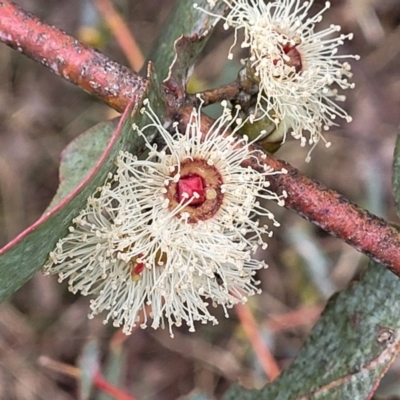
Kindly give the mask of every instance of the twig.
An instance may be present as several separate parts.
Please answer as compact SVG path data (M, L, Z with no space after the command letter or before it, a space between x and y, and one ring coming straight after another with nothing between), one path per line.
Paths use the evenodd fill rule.
M51 70L102 100L114 108L121 111L125 108L130 98L142 92L145 80L133 72L72 38L61 31L42 22L36 17L24 11L9 1L0 1L0 40L46 66ZM286 169L289 173L270 176L271 189L279 194L286 192L288 196L284 206L296 212L333 235L342 239L359 251L388 267L391 271L400 277L400 232L385 221L356 206L336 192L315 181L308 178L287 163L276 159L271 156L262 159L261 152L258 161L254 159L248 160L243 165L258 169L264 163L276 170ZM205 96L216 101L217 92ZM182 109L180 115L182 122L185 118ZM191 113L186 110L186 117Z
M64 32L43 22L38 18L9 1L0 1L0 41L15 49L45 66L53 72L78 86L89 93L100 99L118 111L123 111L131 98L138 95L143 91L146 80L127 68L108 58L101 53L79 42Z
M244 330L261 365L270 381L273 381L280 373L280 369L273 356L269 349L263 340L258 330L257 324L253 316L249 310L246 305L240 304L236 304L234 308Z
M145 61L141 51L137 43L125 23L122 17L118 14L109 0L95 0L95 4L115 37L119 45L134 71L140 71Z
M75 379L80 379L81 373L81 371L77 367L54 360L46 356L40 356L38 359L38 364L41 366L58 373L64 375L71 377Z
M101 390L109 395L114 397L117 400L135 400L135 398L129 395L120 389L114 386L109 382L104 379L98 372L94 377L94 385L100 390Z
M207 90L199 93L195 95L191 94L187 96L188 102L189 102L195 105L199 104L199 100L198 96L200 97L202 102L203 106L205 106L219 102L223 100L233 100L237 98L241 92L241 88L238 82L234 80L234 82L224 85L218 88Z
M81 376L81 372L80 369L74 366L59 362L45 356L40 356L37 362L42 366L57 372L61 374L66 375L78 380ZM98 371L93 378L93 383L96 388L113 397L117 400L135 400L135 398L129 395L125 392L104 379Z
M286 194L285 207L292 210L334 236L340 238L357 250L378 262L385 265L400 278L400 231L383 219L376 216L352 203L343 196L318 182L303 175L295 168L283 161L276 159L272 156L265 157L261 156L257 160L253 159L246 160L242 165L261 170L263 163L277 171L286 170L287 174L276 174L268 177L270 184L270 190L278 194Z

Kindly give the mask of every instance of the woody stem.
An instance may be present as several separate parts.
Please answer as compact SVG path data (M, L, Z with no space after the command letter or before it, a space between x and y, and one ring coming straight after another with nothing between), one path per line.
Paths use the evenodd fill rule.
M0 2L0 41L38 62L68 81L78 86L87 92L100 99L118 111L123 111L132 98L141 94L145 87L146 79L141 77L131 70L110 59L103 54L79 42L74 38L53 26L48 25L32 14L27 12L10 1L4 0Z
M109 59L102 54L80 43L75 39L54 27L47 25L36 17L7 0L2 0L0 4L0 41L19 51L44 65L52 71L120 111L124 110L130 98L142 94L146 80L127 68ZM279 194L285 191L288 195L284 206L294 211L333 235L342 239L359 251L385 265L400 277L400 232L385 221L356 206L336 192L305 176L287 163L269 156L258 160L250 159L243 163L257 169L264 163L278 171L285 168L289 173L272 175L269 179L271 183L271 189ZM235 99L240 95L241 89L239 85L235 83L200 93L206 105L218 101ZM192 106L199 100L189 94L188 99Z

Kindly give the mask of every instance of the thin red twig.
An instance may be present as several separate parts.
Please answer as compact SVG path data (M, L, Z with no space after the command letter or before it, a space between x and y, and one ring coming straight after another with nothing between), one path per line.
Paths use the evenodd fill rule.
M114 397L117 400L134 400L136 399L122 390L116 387L106 380L98 373L97 373L94 378L94 385L100 390L109 395Z
M119 45L129 62L131 67L136 71L140 71L143 65L145 60L137 43L125 23L123 19L114 8L110 0L96 0L95 2L97 7L116 39Z
M238 317L244 330L261 365L270 381L273 381L280 373L280 369L273 356L269 349L262 338L259 332L257 324L253 316L249 310L246 306L239 303L240 304L235 305L235 310Z
M217 88L210 89L199 93L194 95L194 94L189 95L187 99L189 101L194 105L199 104L199 95L203 106L221 102L223 100L233 100L237 98L243 91L240 85L237 81L235 81Z

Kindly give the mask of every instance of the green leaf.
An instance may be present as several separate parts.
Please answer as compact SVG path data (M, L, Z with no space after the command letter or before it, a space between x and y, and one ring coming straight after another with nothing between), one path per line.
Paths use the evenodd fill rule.
M207 0L179 0L172 11L161 33L147 59L154 64L155 70L162 80L166 79L169 74L170 67L174 61L176 71L182 76L186 75L183 80L186 81L188 71L192 66L204 46L215 23L215 18L210 16L204 12L194 8L194 3L198 3L198 6L217 15L222 15L225 5L221 0L212 8ZM182 59L177 62L175 58L182 53ZM188 48L190 43L192 43L192 48ZM175 83L180 84L182 79Z
M170 67L168 76L166 79L166 84L169 89L179 93L180 91L182 98L186 87L187 82L190 76L190 71L194 63L198 57L206 42L211 34L211 30L206 30L203 35L183 36L176 40L174 47L175 57Z
M119 151L128 150L135 154L141 151L143 144L143 139L136 136L131 128L134 121L139 127L146 123L145 116L138 112L142 101L145 97L149 97L153 108L159 115L163 115L165 110L164 99L160 96L159 87L152 74L142 94L136 94L120 119L118 126L96 164L78 185L52 209L48 211L37 221L0 250L0 303L20 287L37 271L44 265L49 253L54 247L58 239L66 234L71 221L85 205L88 197L95 192L97 187L103 185L109 172L115 170L114 161ZM83 176L86 167L80 170L73 184L64 189L59 190L64 193L59 197L63 197ZM72 178L65 176L64 178L72 182ZM86 148L82 154L86 154Z
M117 127L119 119L116 118L109 121L105 121L98 124L89 129L67 145L67 147L62 151L59 172L59 179L60 183L56 195L52 200L47 210L52 209L71 192L73 191L89 172L93 169L100 158Z
M359 282L333 296L328 303L319 321L313 329L310 336L290 366L271 384L259 391L253 390L246 390L237 386L231 387L224 399L255 399L298 400L314 399L339 400L370 399L380 380L400 351L400 279L380 265L371 262L367 271Z
M397 138L394 154L393 169L392 181L394 198L396 204L397 214L400 215L400 131Z

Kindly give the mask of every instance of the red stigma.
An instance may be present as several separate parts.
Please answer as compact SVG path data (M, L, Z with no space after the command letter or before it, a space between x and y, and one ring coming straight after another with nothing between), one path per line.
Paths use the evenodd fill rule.
M282 48L283 53L289 57L289 60L285 60L284 63L290 67L294 67L296 73L297 73L301 72L303 67L300 53L297 49L297 44L293 45L288 43ZM273 60L273 64L276 65L278 64L278 60Z
M205 195L204 184L203 180L199 175L192 174L182 178L178 182L178 188L177 193L179 202L186 199L188 200L188 204L192 205L199 205L203 204L206 199Z
M141 274L145 268L145 263L141 262L136 262L137 258L141 257L143 255L141 254L138 256L131 260L131 277L133 281L137 281L141 279Z
M143 272L145 265L144 263L138 263L132 270L133 275L138 275Z
M291 67L294 67L296 72L297 73L301 72L303 66L302 63L301 56L299 52L296 47L298 46L296 45L286 44L283 48L283 52L291 59L287 61L286 64Z

